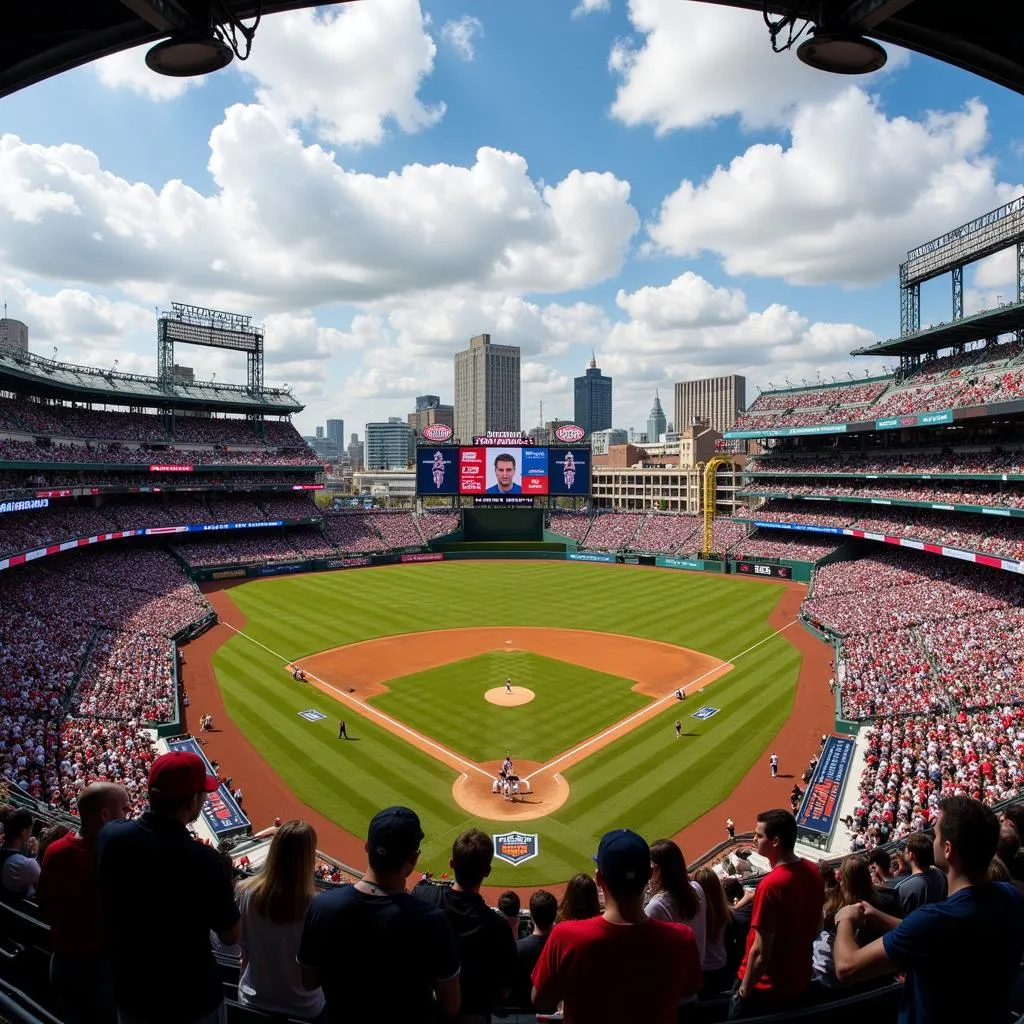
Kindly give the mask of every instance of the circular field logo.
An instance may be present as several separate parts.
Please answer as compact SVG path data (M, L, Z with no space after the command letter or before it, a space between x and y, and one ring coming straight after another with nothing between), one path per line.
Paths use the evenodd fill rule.
M452 427L441 423L434 423L426 426L422 431L422 437L429 441L437 443L449 440L453 435L453 431Z
M562 424L555 429L555 437L560 441L567 443L573 443L581 441L585 435L585 431L581 426L574 424Z

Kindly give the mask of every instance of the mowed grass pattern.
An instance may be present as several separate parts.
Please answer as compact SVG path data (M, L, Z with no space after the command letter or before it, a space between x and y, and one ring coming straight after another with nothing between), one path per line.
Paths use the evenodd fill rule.
M361 837L376 810L399 801L417 809L424 823L423 868L446 871L452 838L473 823L493 833L509 830L505 824L471 819L450 798L455 772L347 708L343 713L359 743L336 740L339 704L315 689L292 683L281 662L371 637L466 626L517 625L599 630L669 642L730 661L742 654L731 671L682 705L669 701L663 713L564 773L573 790L569 802L552 816L527 823L524 830L539 833L541 856L516 868L496 863L490 882L496 885L532 885L563 881L579 870L590 870L597 840L609 827L632 826L650 839L672 835L729 794L791 712L801 656L766 623L783 590L757 580L644 568L544 562L462 562L337 572L254 582L232 589L231 595L248 619L246 633L270 651L238 635L216 653L214 663L229 713L299 798ZM307 706L323 710L328 720L312 724L297 716ZM689 716L703 703L721 709L704 723ZM685 736L677 742L672 725L683 716Z
M507 750L514 759L544 762L606 728L647 704L650 699L631 691L634 681L598 672L529 652L501 650L391 680L389 692L371 699L369 703L475 762L503 759ZM536 698L528 704L505 708L488 702L483 695L489 688L503 688L506 677L510 677L514 686L532 690Z

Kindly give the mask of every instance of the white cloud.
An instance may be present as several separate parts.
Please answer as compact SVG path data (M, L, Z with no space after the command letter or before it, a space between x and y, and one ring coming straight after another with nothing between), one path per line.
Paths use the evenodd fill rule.
M742 291L713 287L707 280L689 270L664 287L645 286L632 293L619 290L615 303L635 320L657 329L670 329L676 327L699 327L740 322L746 313L746 302Z
M531 179L523 156L481 147L472 166L412 164L383 176L348 171L320 146L305 146L297 131L285 130L264 107L235 105L211 134L210 170L216 189L207 196L175 179L157 187L121 178L103 168L97 156L79 145L33 146L12 135L0 137L0 268L39 278L117 287L147 302L164 302L169 291L188 292L197 302L290 309L340 302L362 303L432 289L466 286L508 293L565 291L608 279L618 272L640 220L629 201L630 185L608 173L572 171L560 183L541 187Z
M573 17L580 17L590 13L610 10L610 0L580 0L572 12Z
M800 106L795 115L788 147L760 144L751 147L697 185L687 179L664 202L649 232L658 250L680 257L711 251L721 256L727 273L779 277L796 284L840 283L846 286L877 281L893 273L909 248L935 235L939 227L957 225L1017 194L1020 187L998 182L993 160L983 153L987 138L987 109L975 100L956 113L929 113L921 122L902 117L887 118L874 100L858 88L850 88L825 103Z
M441 38L452 47L460 58L466 61L472 61L475 57L475 40L485 34L482 22L474 16L465 15L457 19L446 22L441 28Z
M645 37L639 45L628 39L615 43L608 66L620 79L611 114L628 125L652 124L659 136L678 129L699 127L724 117L739 116L747 128L787 123L795 104L836 95L846 86L843 78L816 71L798 61L795 52L774 53L760 12L733 9L722 5L663 0L629 0L629 16L636 31ZM906 55L901 51L890 49L888 70L905 63Z
M1016 246L1011 246L983 260L976 265L974 273L974 283L977 287L997 289L1016 284L1017 278L1017 269Z
M101 83L109 89L124 89L155 101L165 101L175 99L183 95L188 89L201 87L208 76L185 78L172 78L157 74L149 69L144 59L150 44L119 52L94 62L91 67Z
M419 88L432 70L437 47L427 30L427 20L417 0L374 0L370 3L345 3L321 10L303 9L274 15L263 20L253 44L252 57L238 68L257 83L256 98L271 114L285 123L299 122L310 126L325 142L340 145L377 144L384 139L389 121L407 133L435 125L446 112L443 102L428 106L418 96Z

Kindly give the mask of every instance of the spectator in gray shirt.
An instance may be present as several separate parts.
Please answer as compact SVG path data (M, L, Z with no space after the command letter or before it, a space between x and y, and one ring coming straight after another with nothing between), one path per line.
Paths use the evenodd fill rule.
M895 888L899 904L900 916L905 917L924 904L940 902L945 899L947 894L947 878L934 864L933 844L931 838L923 833L915 833L908 837L905 849L905 858L911 869L911 874L900 880Z

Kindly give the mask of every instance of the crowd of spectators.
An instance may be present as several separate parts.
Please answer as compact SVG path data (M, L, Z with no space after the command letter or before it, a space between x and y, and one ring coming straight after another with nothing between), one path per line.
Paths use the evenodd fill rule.
M932 823L941 797L953 795L967 796L992 804L1019 795L1024 787L1024 707L1007 706L978 711L881 718L867 732L866 767L859 783L859 801L854 814L854 849L868 849L924 829Z
M672 552L679 551L688 546L698 532L703 531L703 520L696 516L685 516L653 513L646 516L630 547L638 551ZM700 546L700 539L695 542Z
M146 723L170 720L174 709L173 665L170 638L213 612L173 557L156 549L132 547L103 552L71 552L50 565L39 564L0 575L0 604L5 612L0 625L0 773L35 797L67 809L82 786L99 777L123 782L133 796L142 796L152 747L143 728Z
M235 417L195 416L176 414L172 420L153 413L132 413L119 410L104 410L51 403L33 399L0 398L0 429L13 433L27 433L40 436L135 442L167 442L175 440L188 444L266 445L291 448L306 448L305 442L290 420L266 420L261 422Z
M122 443L73 442L22 440L11 438L0 438L0 462L30 462L43 464L80 465L96 464L139 467L147 470L150 465L245 466L285 466L320 467L323 461L310 449L304 445L293 448L248 447L244 448L178 447L167 445L144 447Z
M787 533L757 529L750 536L730 548L730 557L738 559L774 559L815 562L834 552L842 544L842 539L827 535L820 535L804 533Z
M974 375L999 368L1018 358L1024 351L1024 343L1015 340L998 344L989 344L979 348L925 360L917 366L905 372L901 370L897 374L897 379L902 383L930 383L946 377L959 377L965 374Z
M821 496L840 498L853 498L882 499L888 501L913 501L946 504L964 504L985 507L1024 509L1024 490L1019 485L975 483L971 486L951 486L941 487L925 482L893 482L886 485L857 483L851 480L843 483L829 483L830 477L813 478L804 476L799 478L801 482L791 479L778 482L752 481L743 493L750 494L784 492L792 497Z
M192 536L176 539L172 549L192 569L208 568L227 565L259 565L313 558L334 558L339 556L339 550L328 542L316 526L288 528L251 534L247 531Z
M446 512L426 511L414 516L416 523L425 543L453 532L458 529L461 520L459 512Z
M610 512L596 514L582 546L590 550L609 551L628 549L635 546L633 540L646 517L646 513Z
M744 471L749 474L771 474L826 475L849 474L937 476L942 475L1000 474L1024 476L1024 450L1016 448L986 448L980 449L929 449L889 452L868 452L835 453L827 456L776 455L752 457Z
M591 512L586 509L573 510L565 509L555 509L548 514L548 526L551 531L560 535L582 543L591 525Z
M822 387L812 389L762 392L746 412L751 413L857 406L876 401L893 383L887 380Z
M789 523L812 526L822 526L842 528L851 526L857 518L860 510L856 508L841 506L828 502L816 502L781 499L771 499L753 508L747 514L737 511L734 515L734 519L746 519L783 524Z

